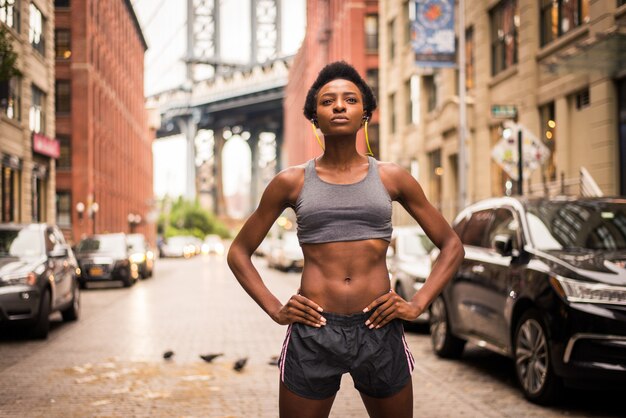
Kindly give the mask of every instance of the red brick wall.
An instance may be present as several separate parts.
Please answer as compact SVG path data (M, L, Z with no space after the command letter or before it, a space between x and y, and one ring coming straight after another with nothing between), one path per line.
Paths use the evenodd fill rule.
M378 14L378 1L371 0L346 1L342 0L307 0L307 27L305 38L290 70L284 105L284 115L285 137L283 145L283 158L285 166L302 163L320 154L321 150L314 136L309 122L303 117L302 110L307 91L324 65L337 60L343 60L354 66L364 78L368 69L378 69L378 54L367 53L365 47L365 33L364 24L366 14ZM363 154L366 150L363 131L359 132L357 147ZM371 124L378 124L378 112L374 112Z
M133 231L145 233L150 239L154 239L154 225L146 223L153 194L152 153L151 145L153 137L147 126L143 85L145 44L127 0L92 1L72 0L70 9L58 9L55 14L58 28L70 28L72 32L72 55L70 61L57 61L57 79L71 79L72 91L72 115L58 116L57 135L71 135L72 169L68 172L58 172L57 191L72 190L72 237L76 242L82 235L94 232L93 220L85 214L81 221L75 208L79 201L88 206L91 201L100 205L95 220L95 232L129 232L128 213L139 214L143 220Z

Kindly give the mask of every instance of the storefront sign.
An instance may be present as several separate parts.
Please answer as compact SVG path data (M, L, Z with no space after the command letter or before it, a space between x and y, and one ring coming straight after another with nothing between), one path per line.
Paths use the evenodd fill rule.
M414 0L411 10L411 45L415 54L416 65L423 67L450 67L456 65L455 46L454 15L454 0Z
M38 153L44 155L48 156L52 158L58 159L60 155L60 143L57 139L49 138L41 134L37 133L33 133L33 151Z

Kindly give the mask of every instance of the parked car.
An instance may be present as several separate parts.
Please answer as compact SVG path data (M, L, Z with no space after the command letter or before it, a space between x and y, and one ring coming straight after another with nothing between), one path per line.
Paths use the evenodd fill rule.
M60 311L64 321L74 321L78 319L80 311L80 294L77 279L78 265L71 249L67 244L62 234L57 227L44 224L19 225L15 224L0 224L0 325L16 325L29 328L33 338L47 338L49 330L49 317L52 312Z
M301 270L304 265L304 256L295 231L285 231L280 239L273 240L272 245L266 258L269 267L285 271L294 270Z
M219 235L211 234L206 236L202 244L201 249L203 255L211 254L224 255L225 248L221 238Z
M79 281L82 287L85 287L87 282L116 281L121 281L125 287L129 287L136 283L139 277L139 268L137 264L131 260L131 252L125 234L121 233L113 233L109 234L101 234L88 237L80 241L76 248L76 254L80 268L81 273Z
M136 233L136 234L127 234L127 241L129 246L130 256L130 260L138 265L140 277L144 278L153 277L154 261L155 255L147 240L143 234Z
M420 226L400 226L394 227L390 247L389 271L390 273L391 285L395 292L405 300L410 301L418 290L424 285L430 273L431 267L430 253L435 247ZM428 323L429 319L429 312L425 311L413 322L420 323Z
M486 200L468 207L459 214L452 225L464 243L465 258L458 272L431 306L431 339L435 353L442 357L459 357L467 340L513 358L517 380L526 398L537 403L548 403L557 398L564 384L626 384L626 200L615 198L588 198L522 199L507 197Z
M194 244L190 242L189 237L185 236L176 236L166 239L165 241L161 246L161 257L179 257L190 258L196 254L196 249Z

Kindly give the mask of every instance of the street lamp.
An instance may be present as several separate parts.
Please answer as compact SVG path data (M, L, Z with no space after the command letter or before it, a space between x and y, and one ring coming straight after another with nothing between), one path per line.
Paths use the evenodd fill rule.
M134 227L140 223L142 219L141 215L137 214L129 213L127 217L130 233L134 233Z
M79 222L82 224L85 208L85 204L82 202L77 202L76 207L75 206L78 216Z
M91 216L93 221L93 235L97 234L96 233L96 215L99 209L99 205L97 202L93 202L90 207Z

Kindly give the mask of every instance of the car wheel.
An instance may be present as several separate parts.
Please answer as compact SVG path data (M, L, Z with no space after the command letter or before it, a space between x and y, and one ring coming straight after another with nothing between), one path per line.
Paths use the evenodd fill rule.
M72 292L73 294L70 306L61 312L63 320L67 322L70 321L75 321L79 318L80 312L80 296L79 287L75 280L73 283L73 288Z
M463 352L466 341L457 337L452 334L449 324L449 319L445 302L442 296L438 296L432 304L430 310L430 331L432 347L436 355L443 358L459 358Z
M135 283L135 279L134 279L131 277L130 268L125 274L123 278L122 277L122 282L124 287L130 287Z
M525 397L530 401L540 404L548 404L553 402L557 399L562 387L561 379L554 372L551 359L550 345L542 316L537 310L531 309L522 316L516 328L514 342L514 354L516 375Z
M36 322L31 331L32 337L39 339L46 339L48 336L50 324L49 318L50 314L51 306L51 296L50 291L47 287L41 295L41 299L38 317Z

